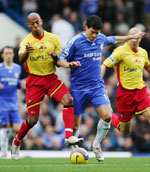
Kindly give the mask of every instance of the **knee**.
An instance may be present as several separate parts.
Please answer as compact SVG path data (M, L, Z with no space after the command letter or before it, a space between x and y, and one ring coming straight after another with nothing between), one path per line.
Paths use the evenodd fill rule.
M69 105L73 105L73 96L72 98L71 94L67 94L63 97L62 102L65 106Z
M108 114L105 115L105 117L104 115L102 119L106 122L110 122L112 119L112 114L110 113Z
M28 118L27 121L28 126L31 128L38 122L38 117L36 116L37 117L32 117L34 118L30 117Z
M119 131L124 135L126 135L130 133L131 131L131 129L129 128L123 128L118 126Z

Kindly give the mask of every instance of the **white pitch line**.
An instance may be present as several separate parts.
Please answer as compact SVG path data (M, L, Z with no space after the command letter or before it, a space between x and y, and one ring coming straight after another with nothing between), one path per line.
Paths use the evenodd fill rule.
M54 167L52 166L57 167L55 166L59 167L60 165L60 167L65 166L70 166L74 164L62 164L64 165L60 164L61 165L56 164L52 165L53 164L46 165L42 164L44 165L0 165L0 168L16 168L17 167L18 168L23 167L24 168L39 167ZM74 165L83 166L95 166L99 164L76 164Z
M3 165L0 165L0 168L23 168L21 167L25 168L38 167L57 167L55 166L59 167L66 166L67 167L71 165L84 166L100 166L98 165L103 166L118 166L118 163L114 164L116 163L111 164L107 163L109 164L104 163L106 164L100 163L98 164L59 164L61 165L57 164L51 164L47 165L49 164L45 165L47 164L39 165L7 165L9 164L5 165L7 164ZM144 164L144 166L150 166L150 164ZM122 165L124 165L123 163Z

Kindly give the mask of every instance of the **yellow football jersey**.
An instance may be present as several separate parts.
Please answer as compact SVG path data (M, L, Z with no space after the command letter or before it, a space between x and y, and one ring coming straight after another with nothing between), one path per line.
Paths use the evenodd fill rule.
M61 45L59 37L56 35L55 34L44 31L44 34L42 38L40 39L37 38L32 35L32 33L29 34L22 42L20 46L19 54L24 52L27 44L30 43L34 50L32 53L29 53L26 63L26 71L31 74L44 76L50 74L55 73L56 70L55 65L55 64L52 58L49 54L52 50L53 51L59 56L61 51Z
M127 43L125 43L125 44L115 49L110 57L103 62L104 65L108 67L114 67L117 74L119 85L126 89L132 90L135 89L140 89L144 87L145 86L145 82L143 80L143 71L145 66L149 66L150 64L146 50L142 49L144 48L139 47L137 53L133 52Z

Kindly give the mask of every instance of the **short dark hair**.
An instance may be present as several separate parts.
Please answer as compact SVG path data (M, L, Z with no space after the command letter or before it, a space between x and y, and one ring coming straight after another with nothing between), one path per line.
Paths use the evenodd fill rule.
M14 53L14 48L11 46L4 46L1 51L1 55L2 53L3 55L4 49L8 48L13 50Z
M100 30L102 29L102 21L100 17L96 15L93 15L91 16L87 19L86 24L88 28L92 27L93 29Z

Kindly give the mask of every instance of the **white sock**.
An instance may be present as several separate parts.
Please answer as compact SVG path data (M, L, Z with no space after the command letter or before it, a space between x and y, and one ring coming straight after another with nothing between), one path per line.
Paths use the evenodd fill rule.
M8 143L9 139L8 135L9 133L9 129L3 128L1 128L0 131L0 139L1 153L2 155L7 154L8 148Z
M106 134L107 134L110 128L110 123L112 122L106 122L101 119L98 123L97 128L97 133L93 143L93 147L100 147L100 142L101 142L104 137L105 139Z
M73 130L73 135L78 138L79 136L79 131L80 133L79 129L77 130Z

